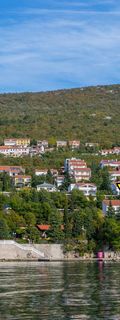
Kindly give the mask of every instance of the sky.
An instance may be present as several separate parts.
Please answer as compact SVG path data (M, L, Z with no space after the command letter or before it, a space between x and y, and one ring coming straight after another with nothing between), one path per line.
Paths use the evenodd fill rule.
M12 92L43 91L72 88L88 86L120 83L120 1L116 0L22 0L0 0L0 92Z

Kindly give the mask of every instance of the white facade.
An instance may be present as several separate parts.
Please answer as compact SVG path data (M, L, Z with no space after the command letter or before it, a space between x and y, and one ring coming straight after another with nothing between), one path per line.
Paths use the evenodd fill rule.
M68 192L70 192L75 189L76 189L83 192L85 196L91 196L89 195L96 196L97 188L95 184L89 183L79 183L77 184L70 184L69 189L68 187Z
M35 175L38 176L44 176L42 175L46 176L48 171L48 169L36 169L35 171Z
M3 154L5 156L20 157L21 156L29 155L29 147L24 147L20 146L22 147L14 146L0 146L0 154Z
M114 181L120 178L120 170L115 170L117 171L113 171L109 172L110 180L113 181Z
M57 142L57 148L58 148L62 147L60 148L64 147L63 148L67 147L67 141L64 141L60 140L58 141Z
M72 150L77 149L79 149L80 145L80 141L78 140L72 140L74 141L70 141L68 142L69 146Z
M64 176L57 176L55 180L57 187L59 187L63 184L64 180Z
M86 162L84 160L73 158L69 159L66 159L64 163L64 168L66 173L66 171L70 174L72 174L74 169L81 168L86 168L87 166Z
M38 140L37 143L38 148L39 147L43 146L45 149L48 148L48 141L46 140Z
M114 160L103 160L100 162L100 166L101 168L108 167L116 168L120 167L120 161Z
M46 183L42 183L44 184L37 185L37 191L44 190L48 191L49 192L54 192L58 190L56 188L55 185L50 184Z
M88 181L89 181L89 180L91 177L91 169L89 168L83 168L76 170L77 169L74 170L73 175L74 178L76 182L83 181L81 180L85 181L83 180Z

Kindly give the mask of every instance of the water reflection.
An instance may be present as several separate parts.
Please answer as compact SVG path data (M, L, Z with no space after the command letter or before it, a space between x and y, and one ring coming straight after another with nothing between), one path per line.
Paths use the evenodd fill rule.
M0 263L0 319L14 319L19 320L21 319L48 320L88 319L97 320L101 319L120 320L120 284L119 275L120 267L119 263L108 263L104 264L104 262L94 263L83 262L67 263L42 263L24 263L20 264L4 263Z

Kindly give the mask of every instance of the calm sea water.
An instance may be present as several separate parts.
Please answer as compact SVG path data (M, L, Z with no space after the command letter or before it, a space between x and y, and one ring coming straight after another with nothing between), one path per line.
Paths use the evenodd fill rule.
M37 263L0 263L0 320L9 319L24 320L28 319L41 320L65 320L88 319L95 320L103 319L112 320L120 320L120 263L92 263L83 262L67 263L42 263Z

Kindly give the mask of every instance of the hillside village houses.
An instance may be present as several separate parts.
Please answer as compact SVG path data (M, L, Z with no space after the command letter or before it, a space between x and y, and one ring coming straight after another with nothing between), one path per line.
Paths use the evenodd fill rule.
M30 151L30 148L29 147L17 146L0 146L0 154L4 154L2 155L7 156L17 157L29 155Z
M120 153L120 147L115 147L111 149L104 149L99 151L102 156L113 155L111 154L115 155L113 154L119 155Z
M65 170L66 173L67 171L69 175L74 178L75 181L78 182L84 180L85 180L89 181L91 177L91 169L86 167L88 166L87 165L85 161L80 159L73 158L71 159L66 159L65 162L64 166Z

